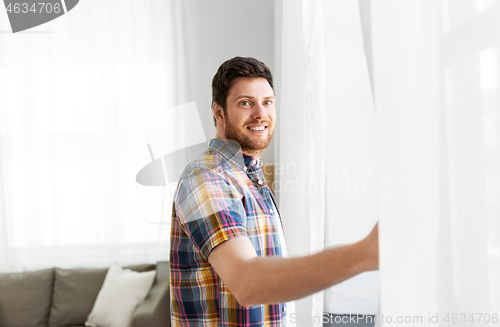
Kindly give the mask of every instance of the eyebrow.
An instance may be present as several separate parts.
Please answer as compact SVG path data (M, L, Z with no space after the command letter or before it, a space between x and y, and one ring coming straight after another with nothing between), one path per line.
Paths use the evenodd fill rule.
M235 102L243 98L255 99L253 98L255 97L246 95L242 95L240 96L239 96L234 100ZM265 100L268 99L275 99L275 96L268 96L264 98Z

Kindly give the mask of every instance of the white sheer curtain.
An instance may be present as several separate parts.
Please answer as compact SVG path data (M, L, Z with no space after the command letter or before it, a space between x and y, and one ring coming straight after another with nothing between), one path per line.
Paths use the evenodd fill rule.
M278 194L288 252L290 255L303 254L324 248L324 235L321 231L324 225L324 183L316 183L316 189L309 192L305 185L322 180L309 168L316 160L324 159L323 149L324 139L322 133L324 133L324 106L320 97L315 104L312 94L307 98L307 91L314 92L313 83L323 89L324 78L320 69L322 62L312 62L312 55L321 61L323 54L322 49L323 45L322 20L320 16L321 1L309 8L307 17L302 17L303 9L303 1L283 1L278 8L277 14L281 16L282 28L279 41L281 57L276 60L281 63L278 86L279 106L277 132L279 141L275 174L277 178L274 189ZM322 316L323 311L323 291L311 297L296 301L296 317ZM308 152L308 145L314 144L313 138L319 136L318 144ZM313 43L311 33L315 28L318 35ZM320 135L313 135L317 126ZM302 172L298 174L298 167L305 167ZM318 115L311 114L314 109L318 109ZM317 25L313 26L315 16Z
M483 0L403 1L380 0L372 3L374 69L380 166L381 312L386 318L384 325L391 326L400 316L407 325L449 326L497 326L500 307L500 39L500 2Z
M0 39L0 271L13 271L51 266L104 266L116 261L122 264L168 260L170 209L168 189L140 186L135 179L137 172L151 160L141 127L138 123L159 112L189 100L183 71L184 65L182 1L85 0L69 13L51 22L19 34L1 33ZM0 10L0 30L10 30L5 11Z
M278 97L280 101L278 131L278 147L276 168L277 180L275 189L278 194L284 223L286 241L291 254L303 254L317 251L329 246L356 241L367 235L377 220L377 174L375 116L368 68L364 50L360 12L357 1L287 1L277 1L277 62L281 62L277 75ZM323 312L346 314L352 313L376 314L378 300L378 273L366 273L337 286L296 302L297 326L322 326Z
M325 33L326 38L325 47L326 68L325 70L327 94L325 148L327 169L326 180L327 187L326 196L325 241L328 246L355 242L366 236L371 230L378 219L378 167L376 139L376 120L368 66L363 44L364 40L358 2L354 1L339 2L335 1L324 1ZM377 309L379 280L378 271L361 274L325 291L325 311L330 313L349 314L375 314Z

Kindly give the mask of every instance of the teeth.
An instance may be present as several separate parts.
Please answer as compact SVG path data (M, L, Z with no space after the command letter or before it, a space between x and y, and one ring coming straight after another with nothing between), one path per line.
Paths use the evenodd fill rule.
M265 128L265 126L261 126L257 127L249 127L250 130L254 130L258 131L266 129Z

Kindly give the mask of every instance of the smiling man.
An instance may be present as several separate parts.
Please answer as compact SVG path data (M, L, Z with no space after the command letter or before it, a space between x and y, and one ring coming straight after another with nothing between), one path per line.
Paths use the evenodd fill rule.
M235 57L223 63L219 68L212 81L213 113L217 131L216 138L211 141L208 150L188 165L180 177L173 204L170 259L171 317L173 326L285 326L287 313L286 302L304 297L341 282L362 272L378 269L378 230L377 225L366 238L354 244L327 249L319 253L301 257L287 258L280 215L273 196L265 181L260 158L262 150L268 146L274 133L276 114L272 74L267 66L254 58Z

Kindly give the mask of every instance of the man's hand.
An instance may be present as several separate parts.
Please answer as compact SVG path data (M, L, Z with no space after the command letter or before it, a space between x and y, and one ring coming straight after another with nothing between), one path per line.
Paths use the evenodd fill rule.
M379 254L378 231L378 221L368 236L360 242L365 248L366 257L365 255L366 265L365 270L368 271L379 270Z

